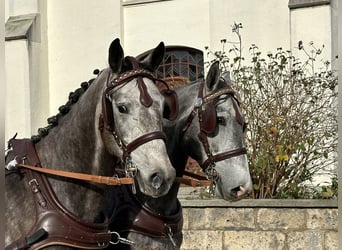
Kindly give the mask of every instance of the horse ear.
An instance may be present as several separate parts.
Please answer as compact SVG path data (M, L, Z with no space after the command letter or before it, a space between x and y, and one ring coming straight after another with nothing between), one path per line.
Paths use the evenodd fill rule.
M163 60L165 52L165 46L163 42L160 42L158 46L152 51L152 53L147 56L141 63L146 65L153 71L155 71Z
M207 87L209 90L213 90L213 88L219 81L220 73L219 66L219 62L217 61L213 63L210 68L206 78L206 83Z
M228 71L226 71L222 73L221 76L226 82L226 83L230 84L231 80L230 76L230 72Z
M122 64L124 57L124 53L122 47L121 47L119 38L116 38L111 44L109 48L109 55L108 60L110 67L111 68L113 72L120 72L122 65Z

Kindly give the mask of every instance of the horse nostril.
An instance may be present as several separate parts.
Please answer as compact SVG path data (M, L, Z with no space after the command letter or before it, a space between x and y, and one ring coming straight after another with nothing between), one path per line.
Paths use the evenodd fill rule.
M239 199L243 198L244 196L249 194L250 190L249 191L248 187L240 186L237 187L232 189L231 191L234 197L238 198Z
M233 188L231 191L232 196L237 198L238 196L238 194L240 190L240 186Z
M162 186L163 180L163 178L159 175L161 174L155 173L151 176L151 180L152 186L153 188L158 189Z

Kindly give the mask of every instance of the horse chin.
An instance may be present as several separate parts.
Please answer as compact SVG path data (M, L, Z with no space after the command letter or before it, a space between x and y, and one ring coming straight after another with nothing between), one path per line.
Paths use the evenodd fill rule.
M229 191L224 191L223 188L222 184L218 183L216 186L216 196L225 200L232 202L240 200L243 197L238 197L236 194L236 193Z
M140 192L146 196L149 196L153 198L157 198L163 196L165 196L168 192L171 186L167 183L164 182L161 186L157 188L155 187L151 184L146 184L140 180L138 180L138 187Z
M140 193L141 191L144 195L149 196L153 198L160 198L158 197L164 196L168 193L168 189L160 190L156 190L152 188L140 188Z

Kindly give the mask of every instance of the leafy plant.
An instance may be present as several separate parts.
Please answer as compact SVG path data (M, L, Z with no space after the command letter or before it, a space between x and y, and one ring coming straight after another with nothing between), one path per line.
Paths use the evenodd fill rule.
M265 57L255 44L250 45L249 52L251 61L247 63L242 54L242 38L241 33L242 23L232 25L232 32L238 37L238 42L230 42L226 39L221 40L222 47L221 51L212 51L206 46L207 54L211 59L208 64L216 60L220 61L221 67L224 71L230 71L233 81L233 87L239 94L248 123L248 128L245 138L251 175L253 180L254 198L319 198L318 192L313 192L311 183L315 175L323 171L330 171L336 169L337 163L337 84L338 80L336 72L329 69L331 63L319 59L325 46L316 48L313 42L305 46L300 40L297 48L307 59L301 60L293 56L291 51L279 48L273 53L269 52ZM332 183L337 186L337 181Z

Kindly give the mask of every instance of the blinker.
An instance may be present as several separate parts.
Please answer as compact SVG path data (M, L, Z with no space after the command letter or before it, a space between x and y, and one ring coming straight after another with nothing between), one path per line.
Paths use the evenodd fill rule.
M213 102L212 102L205 105L204 110L202 110L202 126L201 124L202 131L209 135L215 133L217 126L217 119L216 110L215 106Z

